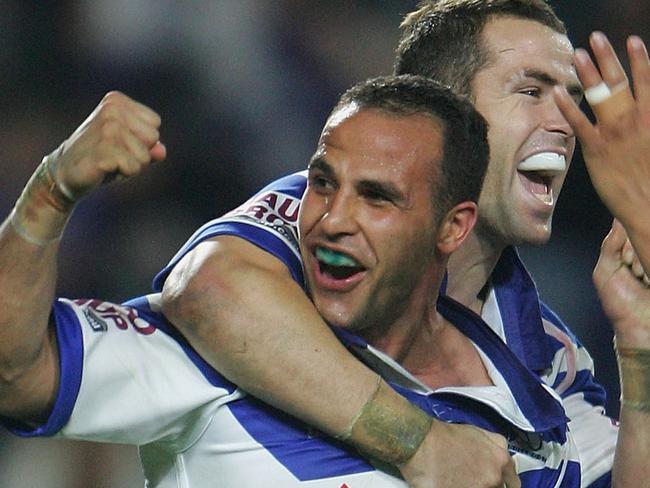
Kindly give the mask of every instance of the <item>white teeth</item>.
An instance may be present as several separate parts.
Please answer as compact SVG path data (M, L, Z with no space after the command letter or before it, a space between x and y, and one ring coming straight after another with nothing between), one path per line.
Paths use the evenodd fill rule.
M544 203L549 205L553 203L553 197L552 193L545 194L541 194L533 193L534 196Z
M517 169L521 171L550 171L561 172L566 170L566 161L564 156L551 152L546 152L540 153L531 156L519 163Z

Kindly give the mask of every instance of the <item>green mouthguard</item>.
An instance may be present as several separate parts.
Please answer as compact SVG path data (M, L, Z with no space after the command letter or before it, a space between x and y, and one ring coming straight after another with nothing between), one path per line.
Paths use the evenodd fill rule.
M328 265L333 266L345 266L352 267L357 266L357 263L351 258L344 254L334 251L318 247L316 250L316 255L317 259L323 262Z

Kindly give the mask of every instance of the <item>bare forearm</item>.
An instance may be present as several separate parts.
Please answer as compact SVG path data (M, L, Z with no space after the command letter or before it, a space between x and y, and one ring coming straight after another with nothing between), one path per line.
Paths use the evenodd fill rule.
M259 398L349 443L370 457L398 466L409 485L414 487L445 486L494 486L484 483L485 479L504 476L506 480L517 477L503 440L503 447L493 439L501 437L476 428L433 421L426 414L399 395L356 359L343 347L320 317L302 290L291 278L285 266L267 253L236 237L220 237L199 245L177 265L165 284L163 292L163 311L177 325L207 361L227 377ZM477 468L465 474L454 467L469 464Z
M56 274L56 256L59 239L68 216L71 205L50 188L43 163L27 185L11 214L0 227L0 369L3 379L7 381L18 375L36 359L45 343L49 313L54 294Z
M163 160L167 151L159 139L160 116L147 107L118 92L107 94L93 112L61 146L41 163L21 194L10 217L0 226L0 415L28 421L40 421L47 416L56 396L59 374L57 341L53 328L48 328L50 308L54 297L58 243L74 203L103 183L108 175L134 176L153 160Z
M621 410L621 426L617 443L613 474L613 486L618 488L637 487L644 484L638 480L650 480L650 464L648 460L650 456L650 411L641 411L630 408L624 407Z
M165 285L163 309L205 359L227 377L254 395L283 410L287 411L331 434L338 435L344 432L376 387L378 377L353 357L340 343L322 320L302 290L291 279L287 271L255 265L233 256L212 263L214 274L202 276L200 286L182 286L180 298L172 285ZM210 269L204 265L216 243L206 243L180 266L187 265L186 273L193 274L192 268ZM251 253L261 252L248 244Z

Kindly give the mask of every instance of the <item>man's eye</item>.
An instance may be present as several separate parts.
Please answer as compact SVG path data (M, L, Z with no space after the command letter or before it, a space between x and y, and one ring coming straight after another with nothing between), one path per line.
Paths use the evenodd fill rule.
M375 203L381 203L390 202L391 200L386 194L376 191L369 190L364 193L364 197L368 200Z
M519 91L519 93L528 96L536 98L539 98L541 95L541 89L534 87L529 87Z
M327 189L332 187L333 186L331 181L327 178L323 176L315 175L310 177L310 185L315 188L318 189Z

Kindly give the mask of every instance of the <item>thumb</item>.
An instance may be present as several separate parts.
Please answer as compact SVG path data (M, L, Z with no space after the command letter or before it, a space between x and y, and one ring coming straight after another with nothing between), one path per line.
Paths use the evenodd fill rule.
M626 233L621 223L615 218L610 231L603 241L599 257L592 277L597 289L604 285L619 268L622 264L622 251L627 238Z
M508 448L508 442L506 438L502 435L486 431L482 431L488 438L489 440L501 448L505 450L509 449Z
M161 161L165 159L167 154L166 146L158 140L154 145L149 151L150 155L152 159L157 161Z
M621 223L614 217L612 224L611 230L605 238L602 245L601 253L608 254L620 253L627 239L627 235L625 230Z

